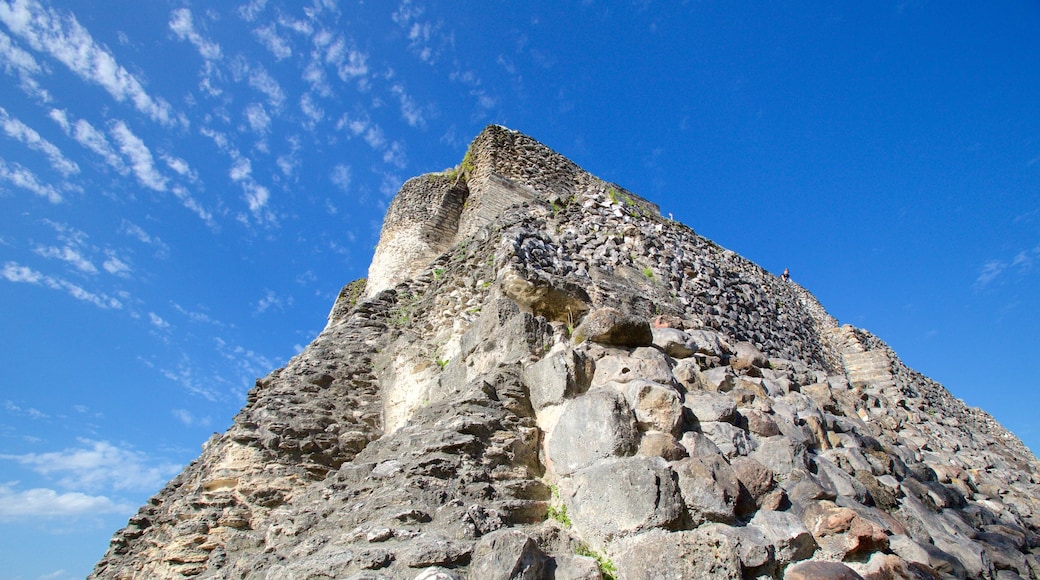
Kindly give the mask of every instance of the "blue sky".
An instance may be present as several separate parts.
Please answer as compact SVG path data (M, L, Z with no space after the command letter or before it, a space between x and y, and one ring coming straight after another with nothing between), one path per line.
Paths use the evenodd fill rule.
M866 328L886 340L909 365L946 385L955 395L988 411L1035 450L1040 448L1036 373L1040 298L1040 5L1034 2L801 2L792 7L740 2L438 2L434 1L182 2L0 0L0 418L0 568L17 579L83 577L105 550L109 538L143 502L194 457L209 434L226 429L255 379L280 366L318 334L339 287L365 275L387 204L405 178L458 164L470 139L491 122L531 134L599 176L639 193L702 234L777 273L787 267L842 322Z

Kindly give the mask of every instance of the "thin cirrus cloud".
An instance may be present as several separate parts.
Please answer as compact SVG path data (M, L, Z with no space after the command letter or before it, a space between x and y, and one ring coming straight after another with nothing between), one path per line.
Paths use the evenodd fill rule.
M5 182L35 194L54 204L62 202L64 198L59 191L54 187L41 181L32 171L17 163L13 162L9 163L0 158L0 182Z
M27 266L9 260L0 271L0 277L14 283L26 283L34 285L40 285L55 290L63 291L73 297L103 309L122 309L123 305L121 301L105 294L88 291L81 286L64 279L44 274Z
M199 32L195 29L193 16L190 10L185 7L172 11L169 26L180 40L186 40L195 46L201 56L208 61L220 60L222 54L222 50L219 44L203 38Z
M44 154L48 159L51 166L65 177L78 173L80 169L76 163L66 158L59 148L49 141L43 138L38 132L12 116L4 108L0 106L0 127L7 136L24 144L30 149Z
M139 111L162 125L171 126L178 122L187 123L177 117L172 108L165 100L150 96L140 81L116 61L115 57L95 41L87 29L83 27L71 13L62 14L53 9L44 7L38 0L13 0L12 2L0 1L0 20L17 36L23 40L34 50L48 54L63 64L79 77L102 87L118 102L129 101Z
M0 64L6 74L19 77L20 83L20 88L30 96L36 98L45 103L53 100L49 92L41 88L35 77L44 70L31 54L15 44L9 36L0 31Z
M254 29L253 33L263 46L279 61L283 60L292 56L292 49L288 40L278 34L274 22L267 25Z
M96 128L88 122L82 119L72 122L69 118L67 111L60 109L52 109L49 113L50 118L58 124L66 134L82 146L101 157L103 161L121 175L126 175L129 170L104 133Z
M1020 251L1010 260L989 260L981 268L974 285L976 289L983 289L989 286L1008 272L1014 272L1022 274L1031 270L1036 261L1040 259L1040 244L1034 248Z
M156 191L167 191L167 179L156 169L153 156L143 141L133 133L124 121L117 121L111 124L110 132L120 151L129 162L132 171L140 184Z

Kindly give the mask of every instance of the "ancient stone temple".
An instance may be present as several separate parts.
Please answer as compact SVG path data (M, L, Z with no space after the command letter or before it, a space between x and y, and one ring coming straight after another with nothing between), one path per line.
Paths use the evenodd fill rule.
M405 182L389 208L369 276L344 287L321 334L287 365L258 380L231 428L207 441L200 456L133 516L93 571L96 578L443 579L599 579L761 578L814 579L1040 578L1040 462L1008 430L902 363L887 345L864 330L839 325L808 292L660 215L656 206L619 186L599 180L532 138L492 125L475 138L459 168Z

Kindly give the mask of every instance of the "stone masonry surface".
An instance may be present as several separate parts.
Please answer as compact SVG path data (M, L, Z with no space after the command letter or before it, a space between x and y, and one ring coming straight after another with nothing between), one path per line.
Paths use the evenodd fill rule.
M619 186L601 181L530 137L492 125L474 140L460 168L409 180L389 207L369 278L344 287L321 334L286 366L259 380L230 430L207 441L199 457L133 516L93 571L93 578L599 579L603 578L920 579L933 578L1040 579L1040 463L1019 440L981 410L969 408L936 383L906 367L882 341L863 330L839 325L808 292L660 215L656 206Z

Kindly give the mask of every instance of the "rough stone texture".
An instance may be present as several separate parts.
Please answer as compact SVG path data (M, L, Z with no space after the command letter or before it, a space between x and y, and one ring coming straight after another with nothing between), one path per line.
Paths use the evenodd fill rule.
M739 580L742 570L733 542L726 536L709 529L693 531L669 532L655 531L620 542L617 564L621 572L618 577L624 580L650 580L708 578L723 580Z
M527 136L493 125L477 136L458 171L410 179L391 204L368 279L344 286L320 335L285 366L258 380L230 429L208 440L199 457L117 531L93 578L311 578L398 579L547 578L774 578L857 572L862 578L1040 578L1040 462L1010 432L905 365L880 339L862 330L839 325L804 288L781 279L659 214L655 206L616 185L601 181Z
M682 503L674 472L661 458L631 457L603 461L577 472L564 485L563 493L576 529L585 537L598 545L603 545L612 539L656 528L672 527L678 523L682 515Z
M583 396L568 403L548 440L548 457L557 473L566 475L606 458L634 453L637 447L635 418L623 395L612 389L595 389Z

